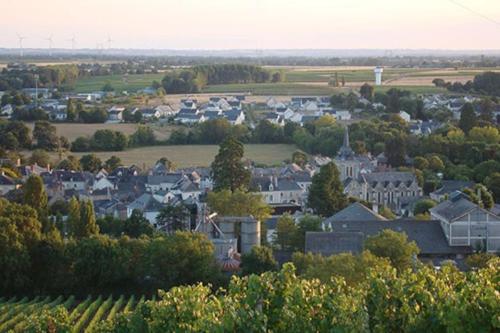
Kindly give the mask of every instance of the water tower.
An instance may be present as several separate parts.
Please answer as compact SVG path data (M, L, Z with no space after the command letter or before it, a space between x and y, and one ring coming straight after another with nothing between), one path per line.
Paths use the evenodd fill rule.
M375 85L377 85L378 86L382 84L382 78L383 68L381 67L377 67L374 69L375 77Z

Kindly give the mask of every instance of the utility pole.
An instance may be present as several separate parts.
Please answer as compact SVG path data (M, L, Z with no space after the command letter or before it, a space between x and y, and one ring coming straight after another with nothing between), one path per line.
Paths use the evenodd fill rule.
M38 108L38 82L39 76L38 74L34 74L35 84L35 107Z

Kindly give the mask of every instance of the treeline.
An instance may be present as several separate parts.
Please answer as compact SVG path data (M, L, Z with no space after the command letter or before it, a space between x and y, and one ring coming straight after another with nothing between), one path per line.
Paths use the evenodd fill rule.
M326 282L297 276L297 272L293 264L286 264L281 271L233 278L227 289L214 291L208 286L202 284L174 288L168 291L160 291L160 301L146 301L131 313L119 314L110 322L99 323L98 332L267 332L402 332L442 331L459 332L492 332L498 329L497 319L499 308L497 290L494 282L498 276L498 259L485 268L467 273L460 272L451 266L444 266L440 271L430 267L421 267L418 271L407 270L399 274L389 266L378 266L368 270L366 281L353 286L347 285L342 277L332 277ZM62 306L55 310L44 312L42 316L34 314L30 322L41 323L41 329L50 327L59 331L71 327L67 312Z
M158 288L169 288L175 285L202 282L218 283L220 269L215 263L213 245L204 235L185 232L170 234L155 234L151 225L140 213L135 213L127 220L121 222L120 238L114 238L104 235L99 235L99 224L105 229L109 229L109 220L96 221L91 201L71 199L67 204L57 204L49 209L47 205L47 197L40 177L31 177L24 186L20 205L0 198L0 237L2 241L0 245L0 293L12 295L19 294L65 294L74 293L81 296L91 293L152 293ZM54 212L56 217L54 221L51 217ZM68 217L62 220L62 214ZM65 241L60 237L65 234Z
M240 83L251 83L278 82L283 79L282 74L278 72L272 74L267 70L255 65L235 64L215 64L211 65L203 65L195 66L189 69L169 73L162 79L162 85L167 94L184 93L193 93L200 92L206 85Z
M145 146L150 145L154 145L158 143L153 131L149 126L139 125L136 131L128 137L120 131L109 130L109 129L98 130L90 137L79 137L74 140L71 145L71 151L76 152L101 151L121 151L129 147Z
M22 68L4 68L0 74L0 91L19 90L25 88L35 88L35 75L38 75L38 88L56 88L64 90L71 89L73 88L79 76L79 70L77 65L53 65L49 66Z
M476 75L472 81L467 81L465 84L460 82L447 82L439 78L432 80L436 87L443 87L450 91L460 93L470 93L486 95L500 97L500 73L494 72L484 72L484 73Z

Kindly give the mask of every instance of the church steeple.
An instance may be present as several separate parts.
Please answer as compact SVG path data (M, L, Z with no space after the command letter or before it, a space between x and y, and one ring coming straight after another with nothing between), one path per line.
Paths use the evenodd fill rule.
M343 146L345 148L349 148L350 150L349 136L348 127L346 124L344 135Z
M342 159L346 159L351 157L354 156L354 153L350 146L349 139L348 127L346 124L344 135L343 144L338 153L338 157Z

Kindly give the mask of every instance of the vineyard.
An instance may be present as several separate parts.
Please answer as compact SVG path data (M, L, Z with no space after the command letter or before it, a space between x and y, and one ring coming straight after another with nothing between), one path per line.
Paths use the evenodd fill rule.
M0 332L23 332L29 320L29 315L36 314L48 309L52 309L58 306L62 306L68 310L69 316L72 326L72 333L85 332L92 332L98 323L102 321L110 321L119 313L131 312L141 303L145 301L144 295L139 300L134 296L126 297L122 295L117 298L112 296L106 297L100 296L93 298L90 296L83 300L77 301L73 295L66 298L62 296L56 297L36 297L32 299L12 297L13 298L0 298Z

